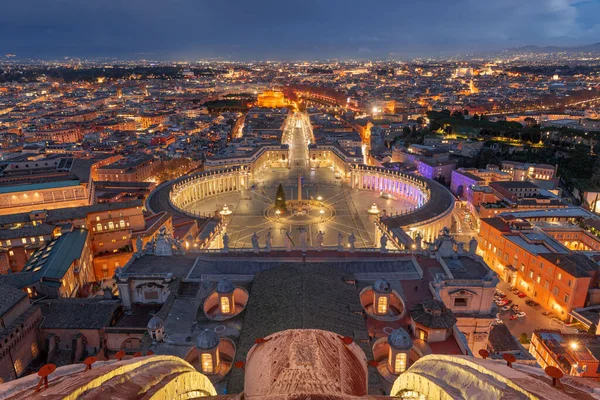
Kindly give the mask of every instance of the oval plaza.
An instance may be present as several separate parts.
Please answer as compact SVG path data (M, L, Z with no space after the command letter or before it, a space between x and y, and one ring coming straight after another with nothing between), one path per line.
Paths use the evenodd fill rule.
M228 248L252 248L257 242L261 247L276 248L348 247L363 249L384 247L390 250L410 250L416 240L433 242L443 227L450 226L455 199L448 190L436 182L401 171L364 165L360 154L352 153L336 144L315 144L310 123L302 114L297 113L290 116L283 134L281 145L256 146L252 151L216 157L207 160L203 171L183 177L160 188L153 196L164 198L162 205L170 211L194 217L214 218L219 221L219 230L210 244L209 248L222 248L224 236ZM283 189L283 196L277 193L280 185Z

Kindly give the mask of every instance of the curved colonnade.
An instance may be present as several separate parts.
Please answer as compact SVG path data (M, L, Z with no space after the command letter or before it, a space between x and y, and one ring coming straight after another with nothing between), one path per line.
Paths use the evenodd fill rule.
M415 208L404 213L399 213L395 215L388 215L380 217L380 225L390 237L401 243L405 242L403 232L414 240L418 232L424 241L432 241L436 239L440 231L445 227L450 227L452 222L452 211L454 207L454 198L447 188L436 182L412 175L379 167L374 167L362 165L354 165L351 172L351 187L362 190L378 191L402 198L415 204Z
M186 214L196 216L198 215L189 210L189 206L194 203L208 197L224 193L233 192L248 189L250 176L248 168L244 167L233 167L229 168L219 169L204 172L185 178L178 182L172 185L169 195L169 202L172 207Z
M454 199L451 193L439 183L416 176L383 168L360 165L352 165L350 173L350 184L352 189L375 191L389 194L394 197L401 198L414 204L414 208L405 212L394 215L385 215L380 218L379 225L391 237L400 243L405 243L406 234L414 240L418 232L425 241L434 241L440 230L451 224ZM250 185L251 174L249 169L243 165L234 167L205 171L179 180L170 186L169 205L180 212L195 217L201 216L190 209L192 204L215 195L248 189Z

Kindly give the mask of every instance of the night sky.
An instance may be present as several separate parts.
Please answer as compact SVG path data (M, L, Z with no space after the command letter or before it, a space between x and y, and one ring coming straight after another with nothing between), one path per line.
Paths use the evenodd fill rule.
M64 57L115 57L121 59L176 59L189 61L212 58L227 60L288 60L341 58L403 59L421 56L452 55L458 52L490 51L529 45L583 45L600 41L600 0L378 0L374 1L336 0L214 0L3 0L0 15L0 54L12 53L21 58L60 59Z

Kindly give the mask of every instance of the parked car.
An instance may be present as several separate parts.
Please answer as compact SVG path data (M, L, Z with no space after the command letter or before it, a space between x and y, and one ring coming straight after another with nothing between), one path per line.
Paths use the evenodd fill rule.
M509 319L512 320L516 320L518 317L514 314L510 316Z
M515 314L518 318L522 318L526 316L526 313L522 311L520 311Z
M506 305L502 307L502 310L504 311L508 311L512 308L508 305Z
M521 292L519 292L518 295L519 298L525 298L527 295L525 293Z

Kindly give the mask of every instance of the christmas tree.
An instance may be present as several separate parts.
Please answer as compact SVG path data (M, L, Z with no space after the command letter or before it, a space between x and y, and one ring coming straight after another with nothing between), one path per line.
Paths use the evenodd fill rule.
M281 211L279 212L284 213L287 211L285 195L284 189L281 183L280 183L277 190L276 194L275 205L275 209Z

